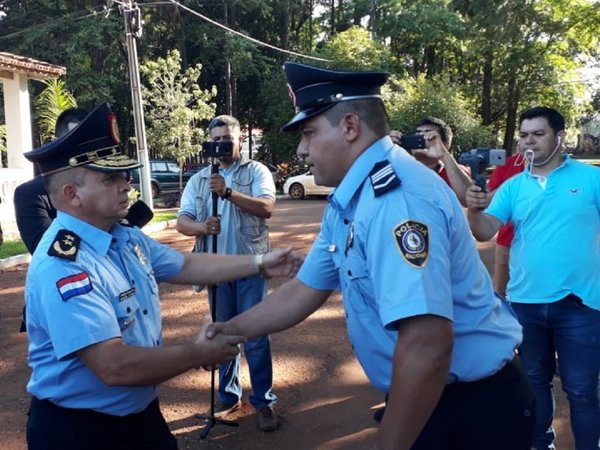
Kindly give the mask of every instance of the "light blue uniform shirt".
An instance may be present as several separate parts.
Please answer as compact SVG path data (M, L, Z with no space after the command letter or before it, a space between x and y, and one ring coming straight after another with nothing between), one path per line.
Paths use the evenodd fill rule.
M546 179L531 175L529 169L505 182L495 194L486 212L504 223L511 221L516 232L511 245L509 264L510 276L506 296L512 301L522 303L544 303L557 301L572 293L580 297L587 306L600 310L600 169L584 164L565 156L564 162L550 173Z
M341 288L347 320L348 333L356 355L371 382L381 391L388 393L391 381L393 355L398 333L395 323L404 318L427 314L445 317L453 322L455 340L450 371L447 382L479 380L495 373L513 358L515 349L522 340L522 329L508 306L494 295L491 280L480 259L465 217L455 195L440 177L393 144L387 136L376 142L357 159L339 186L329 198L320 232L297 277L310 288L328 290ZM369 174L376 163L388 160L402 184L376 197Z
M94 344L118 337L131 346L157 347L161 345L161 314L157 282L170 279L182 269L183 255L149 238L137 228L129 228L117 225L108 233L59 210L57 217L44 235L33 257L27 276L25 293L29 351L28 362L33 371L26 390L39 399L47 399L58 405L69 408L86 408L113 415L121 416L142 411L157 395L157 386L135 387L108 386L98 379L77 355L77 351ZM72 255L74 247L79 247L74 261L47 254L57 250L65 256ZM62 240L55 240L59 230L68 230ZM74 235L82 239L78 245L69 245Z

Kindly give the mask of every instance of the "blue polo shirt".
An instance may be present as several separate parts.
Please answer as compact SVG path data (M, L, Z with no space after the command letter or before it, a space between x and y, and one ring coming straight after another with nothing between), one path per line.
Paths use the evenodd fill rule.
M381 391L388 392L391 382L393 355L398 333L395 322L408 317L429 314L444 317L453 322L455 341L450 371L447 382L479 380L497 372L513 355L522 338L521 328L508 306L494 295L491 280L480 259L464 214L454 194L439 176L417 161L385 137L376 142L357 159L329 200L324 216L321 230L298 275L300 281L312 288L325 290L342 289L349 336L357 358L371 382ZM400 185L376 197L374 186L391 173L400 181ZM373 175L374 164L382 162L382 169Z
M557 301L571 294L578 295L587 306L600 310L600 169L571 159L565 155L563 163L545 178L532 175L529 169L505 182L497 191L486 212L504 223L511 222L515 230L515 236L511 246L509 263L510 277L507 289L507 297L512 301L522 303L545 303Z
M28 360L32 373L27 388L28 392L39 399L47 399L58 405L69 408L84 408L119 416L140 412L157 396L157 386L129 387L104 385L77 355L77 351L93 344L120 337L126 345L149 347L161 346L161 314L157 282L170 279L182 269L183 255L149 238L137 228L127 228L117 224L108 233L59 210L57 217L44 235L33 256L27 276L25 291L29 351ZM48 252L62 256L49 256Z

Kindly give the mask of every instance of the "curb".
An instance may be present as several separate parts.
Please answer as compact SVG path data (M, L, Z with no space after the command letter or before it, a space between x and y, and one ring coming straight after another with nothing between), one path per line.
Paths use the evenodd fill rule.
M17 255L3 259L0 259L0 270L4 270L13 268L17 266L30 263L31 259L31 255L28 253L25 254ZM145 234L149 235L156 232L161 231L167 228L172 228L176 226L176 218L168 221L156 223L145 226L142 230Z
M8 269L13 268L19 265L28 264L31 260L31 255L28 253L25 254L17 255L3 259L0 259L0 270Z

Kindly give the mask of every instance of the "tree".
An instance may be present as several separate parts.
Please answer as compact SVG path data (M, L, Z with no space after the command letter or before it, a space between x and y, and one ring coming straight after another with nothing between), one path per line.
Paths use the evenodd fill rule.
M46 87L35 100L36 111L38 128L40 136L40 143L43 144L54 138L56 122L58 117L63 111L77 106L77 102L71 93L65 87L66 81L58 79L42 80Z
M490 132L485 127L481 126L470 106L464 97L446 77L440 75L430 79L422 75L416 79L407 79L401 80L396 77L392 78L383 90L384 102L389 115L392 127L404 133L411 133L417 123L422 119L429 116L437 117L445 121L451 126L454 135L452 150L455 156L469 149L489 145L495 145Z
M210 119L214 116L215 106L211 101L216 95L216 90L214 86L209 90L200 89L198 82L202 69L201 65L197 64L182 71L180 54L178 50L171 50L166 57L144 62L140 67L140 72L143 77L142 96L147 129L147 138L149 147L157 150L160 156L177 160L182 168L187 158L200 152L199 142L205 139L205 133L199 125L201 121ZM183 189L182 177L180 173L180 189Z

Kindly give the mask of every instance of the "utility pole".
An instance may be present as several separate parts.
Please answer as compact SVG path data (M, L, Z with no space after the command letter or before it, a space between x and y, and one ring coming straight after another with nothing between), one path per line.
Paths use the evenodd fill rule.
M142 105L141 90L136 41L142 35L142 23L140 10L134 0L127 0L126 4L123 6L122 11L125 26L128 55L128 65L129 69L133 111L138 159L143 166L139 169L140 173L140 182L141 198L151 210L153 207L153 202L150 175L150 166L146 139L144 118Z

